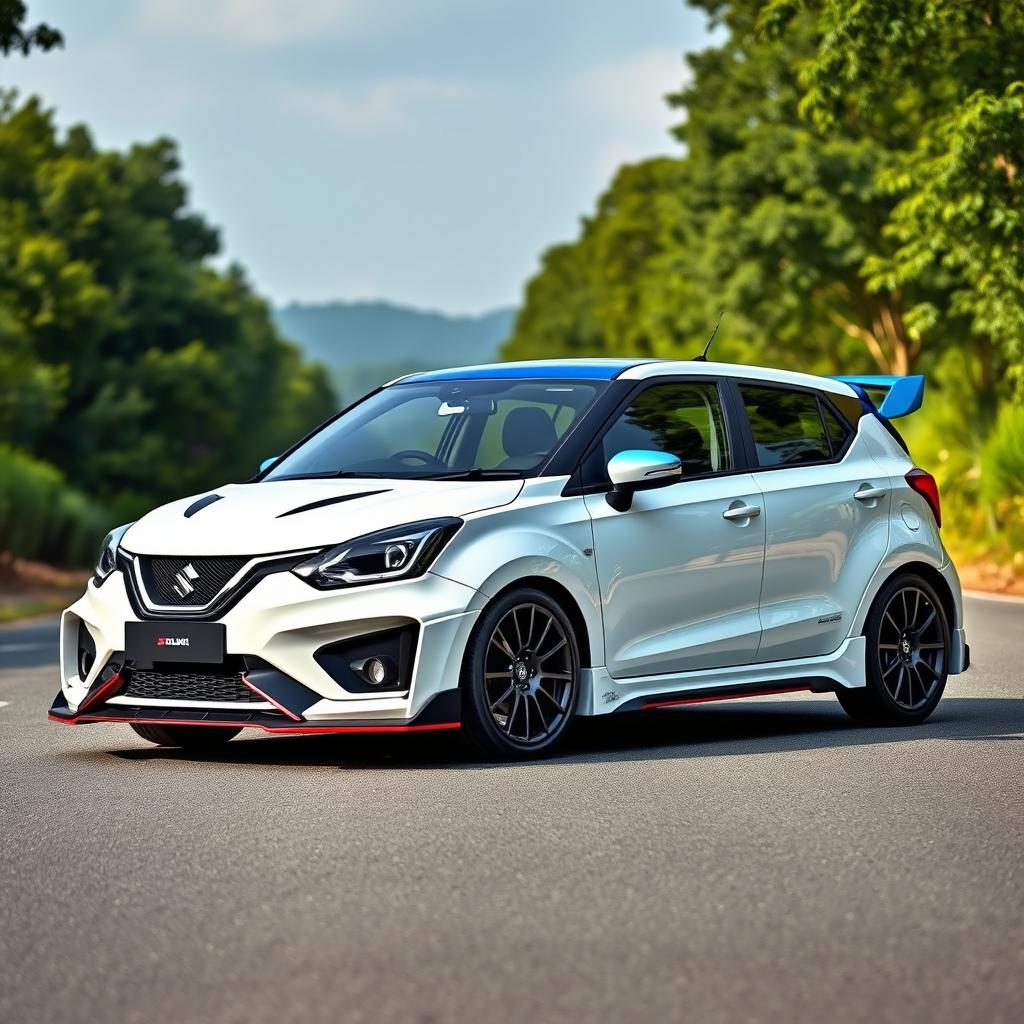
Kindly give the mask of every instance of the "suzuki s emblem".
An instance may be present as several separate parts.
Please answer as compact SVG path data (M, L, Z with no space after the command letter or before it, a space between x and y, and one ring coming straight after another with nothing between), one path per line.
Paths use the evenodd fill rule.
M176 574L176 583L173 587L174 592L181 598L185 598L190 594L194 592L195 588L192 581L198 579L199 575L191 563L187 563L183 569Z

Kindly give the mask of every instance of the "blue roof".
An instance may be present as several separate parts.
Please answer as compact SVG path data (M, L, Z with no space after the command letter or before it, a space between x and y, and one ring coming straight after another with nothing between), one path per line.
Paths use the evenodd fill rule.
M548 360L492 364L445 369L414 374L399 380L399 384L482 379L551 379L574 380L611 380L630 367L655 360L634 358L628 359Z

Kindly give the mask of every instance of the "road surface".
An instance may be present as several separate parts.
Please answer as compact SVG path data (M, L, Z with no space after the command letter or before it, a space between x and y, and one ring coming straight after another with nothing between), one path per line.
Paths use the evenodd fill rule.
M201 756L150 748L123 726L63 727L46 723L45 710L56 690L52 623L0 630L0 1016L5 1024L68 1022L313 1022L696 1021L1018 1021L1024 999L1024 604L968 600L968 630L976 667L954 681L929 724L905 731L852 727L828 694L697 706L584 728L560 759L511 767L457 761L446 738L255 738L234 740L218 755Z

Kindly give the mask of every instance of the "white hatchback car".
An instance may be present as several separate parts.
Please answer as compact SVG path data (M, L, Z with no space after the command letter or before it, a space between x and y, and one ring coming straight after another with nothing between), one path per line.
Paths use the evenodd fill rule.
M769 369L704 362L593 360L506 364L417 374L397 380L360 400L244 482L171 503L108 535L86 594L63 614L61 632L62 687L49 716L62 723L125 722L153 743L182 746L223 742L247 726L278 734L459 729L490 757L515 758L551 751L573 718L799 690L832 691L856 720L900 724L920 723L935 709L947 680L968 667L959 580L939 537L940 507L934 479L914 464L890 420L920 406L923 378L829 379Z

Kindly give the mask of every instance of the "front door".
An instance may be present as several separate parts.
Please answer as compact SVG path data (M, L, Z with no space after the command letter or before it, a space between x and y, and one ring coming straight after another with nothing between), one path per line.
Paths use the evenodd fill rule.
M620 415L585 462L581 477L588 490L607 478L606 465L611 456L629 449L667 451L681 458L684 479L672 485L636 494L630 510L617 513L607 502L605 493L589 493L585 500L593 522L595 555L602 596L607 666L612 677L625 678L746 664L754 658L761 634L758 606L765 547L765 529L760 494L750 473L733 471L735 450L725 420L718 382L662 382L647 386Z

